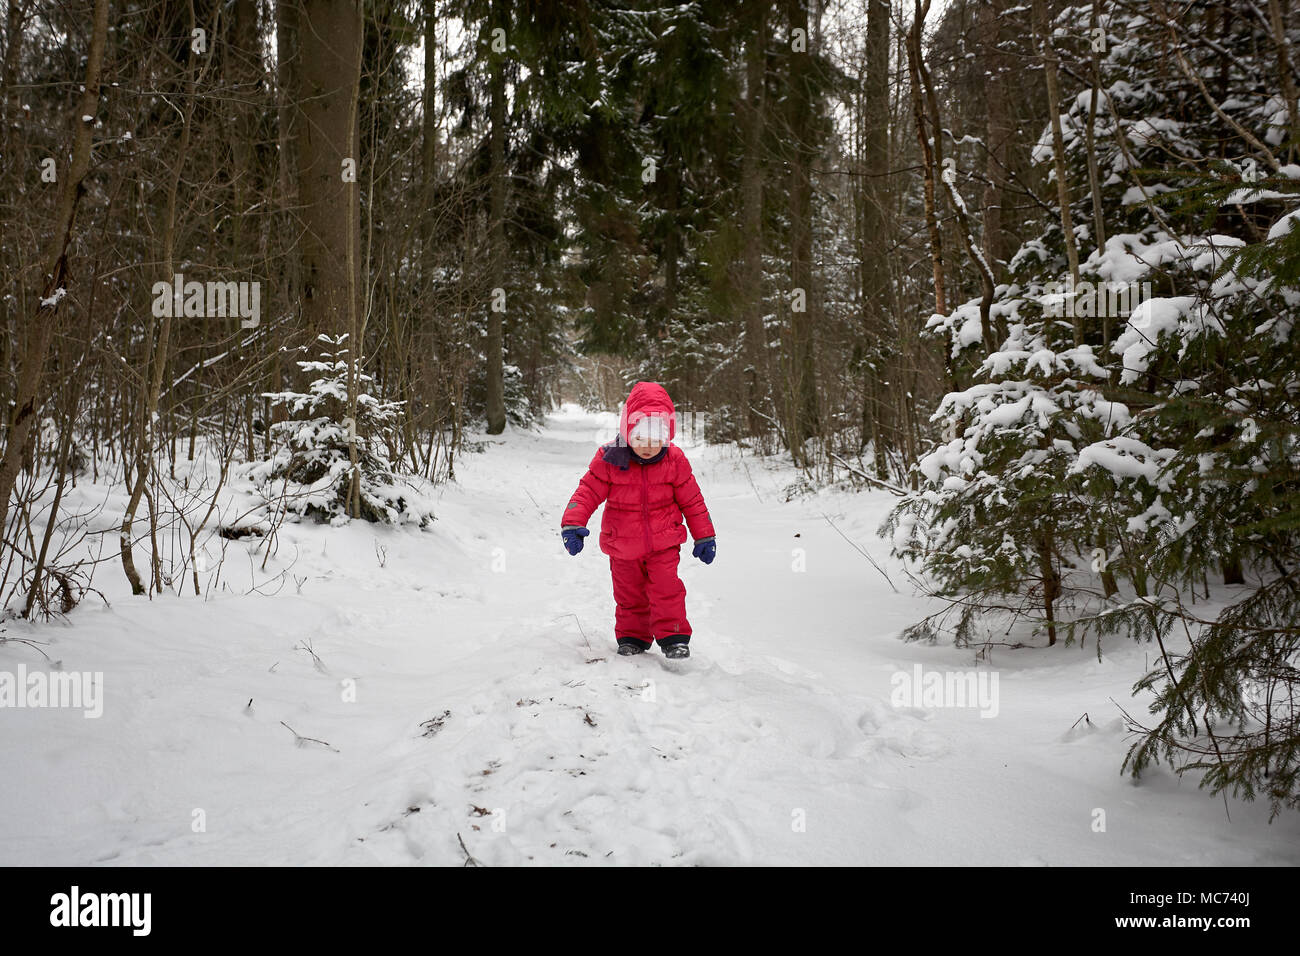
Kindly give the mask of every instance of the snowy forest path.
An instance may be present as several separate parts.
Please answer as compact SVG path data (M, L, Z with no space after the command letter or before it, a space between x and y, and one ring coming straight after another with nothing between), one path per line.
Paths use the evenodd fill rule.
M462 700L464 735L435 758L444 815L420 814L405 821L413 848L452 847L448 828L467 813L461 834L474 858L488 864L576 862L628 864L906 864L922 860L959 864L1042 865L1063 862L1187 862L1291 859L1274 842L1278 828L1298 830L1294 820L1268 827L1262 804L1232 806L1250 837L1245 844L1207 832L1187 843L1186 830L1157 807L1175 798L1185 814L1216 815L1215 803L1160 768L1145 774L1141 791L1117 771L1125 747L1123 722L1112 703L1138 672L1143 650L1121 644L1102 662L1049 651L999 654L994 667L973 668L970 650L901 644L896 635L932 607L916 596L875 530L895 499L884 493L806 493L797 470L680 434L718 531L719 557L707 568L684 552L681 567L693 631L691 660L668 666L656 648L633 659L615 656L609 563L596 544L597 513L584 551L572 558L558 542L558 517L597 445L613 436L617 418L567 406L537 431L511 434L461 466L460 481L518 516L500 574L483 576L487 599L519 609L496 641L480 650L476 664L488 678ZM1003 678L997 712L958 707L894 706L899 677L921 667L959 674L995 671ZM1100 808L1122 832L1139 818L1150 839L1117 845L1096 828ZM1083 733L1070 726L1086 708L1095 714ZM890 583L856 550L860 547L890 576Z
M570 407L539 433L516 433L463 466L459 481L482 492L500 485L503 510L514 510L520 525L498 557L500 574L485 576L486 602L548 593L479 655L475 665L498 675L447 706L457 715L435 741L439 770L433 799L453 817L463 815L460 834L477 860L490 864L586 860L624 864L704 864L798 862L812 855L862 862L869 859L870 830L916 799L904 790L883 786L868 769L872 761L929 757L943 750L919 711L893 714L877 697L827 687L816 673L790 660L808 637L808 612L798 586L808 577L778 540L851 552L825 522L800 532L776 530L785 521L778 484L756 464L727 461L722 450L688 449L718 529L720 557L707 568L683 552L682 571L694 633L690 661L669 665L656 647L639 657L618 658L612 635L613 604L607 561L592 535L578 557L566 555L558 539L558 515L598 444L613 434L609 417L585 415ZM444 814L422 812L402 818L400 843L409 848L454 845ZM535 577L521 586L514 568L521 564ZM844 574L860 574L867 566L857 557ZM740 611L737 632L730 631L730 608Z

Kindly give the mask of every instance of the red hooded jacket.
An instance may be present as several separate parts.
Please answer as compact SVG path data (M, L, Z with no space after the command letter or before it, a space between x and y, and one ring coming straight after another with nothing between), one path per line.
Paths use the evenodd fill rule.
M713 537L715 533L703 497L684 452L670 441L675 434L675 408L665 389L656 382L639 382L633 387L620 416L620 438L604 444L597 451L562 516L561 527L585 526L600 503L605 502L599 541L601 550L613 558L636 559L650 552L679 546L687 540L687 525L694 540ZM627 443L629 431L642 416L662 416L668 421L668 443L651 459L640 459Z

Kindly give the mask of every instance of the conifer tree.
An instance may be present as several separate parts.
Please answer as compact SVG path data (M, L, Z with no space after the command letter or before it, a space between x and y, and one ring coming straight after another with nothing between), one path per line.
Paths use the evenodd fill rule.
M402 403L377 400L367 389L373 378L364 372L354 371L359 390L355 398L356 420L344 416L348 405L349 352L346 332L337 336L319 335L317 341L325 348L317 359L298 361L302 373L313 377L307 392L282 391L263 395L274 405L284 407L287 417L270 425L273 441L283 442L268 461L254 463L245 470L271 508L282 502L287 513L334 524L346 523L349 517L388 523L413 522L424 528L433 517L432 508L417 490L400 485L394 474L386 440L397 419ZM360 513L350 512L354 481L359 483ZM357 466L351 464L355 446Z
M1280 161L1291 148L1293 105L1274 92L1273 34L1266 22L1225 16L1223 6L1212 3L1172 24L1167 7L1097 16L1085 8L1066 7L1052 28L1076 85L1063 96L1058 129L1045 128L1034 158L1070 178L1071 216L1044 215L1042 232L1011 257L1011 281L998 287L992 316L1008 330L993 352L980 358L973 386L945 397L935 418L947 436L917 463L923 486L895 509L881 531L892 533L895 553L918 561L951 605L908 632L933 638L951 615L958 642L989 638L990 616L1030 619L1054 637L1101 639L1115 633L1159 643L1159 660L1134 688L1153 692L1154 728L1132 722L1139 736L1124 764L1134 774L1161 759L1180 771L1203 771L1202 786L1300 808L1300 698L1300 355L1294 332L1300 300L1300 168ZM930 321L958 358L978 353L982 340L978 299ZM1060 229L1071 220L1082 251L1076 269ZM1215 44L1185 44L1186 32L1215 27ZM1237 590L1208 594L1208 582L1220 576ZM1096 92L1078 81L1096 74Z

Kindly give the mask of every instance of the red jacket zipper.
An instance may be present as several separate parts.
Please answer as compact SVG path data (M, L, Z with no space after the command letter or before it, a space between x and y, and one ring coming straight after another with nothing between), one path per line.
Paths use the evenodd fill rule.
M647 555L653 551L649 523L648 494L648 487L645 466L640 467L642 479L641 486L641 496L644 532L646 551Z

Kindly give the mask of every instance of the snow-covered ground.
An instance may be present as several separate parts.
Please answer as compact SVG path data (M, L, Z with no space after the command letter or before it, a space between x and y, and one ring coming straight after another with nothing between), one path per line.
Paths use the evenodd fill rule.
M900 642L898 631L928 611L874 532L894 498L830 490L784 502L790 468L682 437L718 531L718 559L707 568L682 550L693 658L678 667L660 656L616 657L608 562L592 538L576 558L561 548L557 519L598 443L615 435L617 418L566 407L539 432L509 431L457 464L457 482L438 489L438 520L428 529L289 524L264 571L251 539L230 542L223 577L231 586L208 597L131 598L115 563L95 575L112 606L89 597L66 625L7 624L4 637L37 640L65 672L103 672L103 715L94 719L75 709L0 708L0 864L462 864L467 851L484 864L802 864L1247 865L1300 863L1300 820L1292 813L1267 824L1268 804L1215 798L1161 767L1136 782L1118 772L1128 741L1117 705L1144 719L1147 705L1129 694L1153 649L1111 639L1099 663L1092 645L996 652L979 670L998 692L984 707L893 706L898 676L974 670L971 651ZM0 671L49 669L35 649L12 641L0 647ZM889 571L898 594L826 519Z

